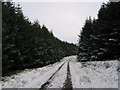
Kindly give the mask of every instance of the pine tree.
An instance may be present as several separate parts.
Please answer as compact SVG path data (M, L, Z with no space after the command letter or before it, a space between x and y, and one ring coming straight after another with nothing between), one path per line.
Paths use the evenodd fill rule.
M22 70L28 68L36 68L40 67L57 62L58 61L62 58L68 55L76 54L77 48L77 46L76 45L65 42L62 41L55 37L52 32L51 33L45 25L42 26L40 25L38 20L33 23L31 23L27 17L25 17L20 6L20 5L15 6L12 2L3 2L2 5L2 28L2 45L3 43L2 50L2 57L3 63L2 61L3 68L2 72L3 76L7 75L12 72L14 72L18 70ZM8 17L10 18L5 18Z
M120 57L120 37L120 9L120 2L108 2L107 4L103 4L100 10L99 11L98 15L98 19L90 20L92 19L86 20L84 27L82 28L82 32L80 37L79 38L79 42L78 59L79 61L98 60L102 60L119 59Z

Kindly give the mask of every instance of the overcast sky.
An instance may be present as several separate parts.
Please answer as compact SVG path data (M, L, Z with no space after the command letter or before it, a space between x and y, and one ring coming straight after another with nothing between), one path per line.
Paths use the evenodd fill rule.
M50 31L52 30L55 36L64 41L66 41L72 43L77 43L78 41L78 36L82 27L83 27L85 19L90 16L93 17L97 18L97 14L99 9L100 9L102 2L19 2L22 8L23 12L29 19L29 20L33 22L33 21L38 20L42 26L44 23L45 25L49 30Z

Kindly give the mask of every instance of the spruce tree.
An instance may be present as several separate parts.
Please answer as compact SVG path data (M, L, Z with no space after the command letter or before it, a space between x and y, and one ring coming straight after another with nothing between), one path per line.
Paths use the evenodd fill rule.
M108 2L107 4L103 4L100 9L98 15L98 19L90 20L92 19L86 20L84 27L82 28L82 32L79 38L79 42L78 59L80 61L84 61L103 60L119 59L120 57L120 37L120 9L120 2Z

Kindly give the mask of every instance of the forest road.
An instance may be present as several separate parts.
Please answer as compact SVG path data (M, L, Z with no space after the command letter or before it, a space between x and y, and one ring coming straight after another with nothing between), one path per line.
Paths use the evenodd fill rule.
M59 77L58 78L59 72L60 74L62 70L63 71L67 72L66 73L65 72L63 77L67 76L66 77L64 80L64 82L62 86L63 87L59 87L63 90L67 90L65 89L73 90L71 76L69 62L73 59L70 57L68 58L67 56L67 60L57 69L47 81L43 84L39 90L46 90L51 88L52 84L52 81L53 83L54 79L58 79L57 81L59 80ZM65 70L63 70L63 69L64 69ZM65 74L66 74L66 75L65 76ZM61 77L62 77L62 76L61 75ZM59 81L59 82L60 82L61 81ZM55 82L54 81L54 83L55 83ZM56 82L56 83L57 83L57 82Z

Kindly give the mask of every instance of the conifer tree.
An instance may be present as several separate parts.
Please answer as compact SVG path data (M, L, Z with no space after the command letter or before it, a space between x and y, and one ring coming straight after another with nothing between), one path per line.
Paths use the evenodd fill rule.
M79 43L78 56L78 60L81 61L100 60L104 60L119 59L120 57L120 25L120 2L108 2L107 4L103 4L100 9L98 15L98 19L90 20L92 19L86 20L85 24L82 29L82 32L79 38Z
M7 75L12 72L14 72L18 70L22 70L28 68L36 68L40 67L57 62L58 61L62 58L68 55L76 54L77 48L78 47L74 44L72 44L65 42L64 42L55 37L52 32L51 33L45 25L41 26L38 21L36 21L33 23L31 23L27 17L25 17L20 6L21 5L16 6L11 2L3 2L2 5L2 28L2 45L3 43L2 50L2 72L3 76Z

